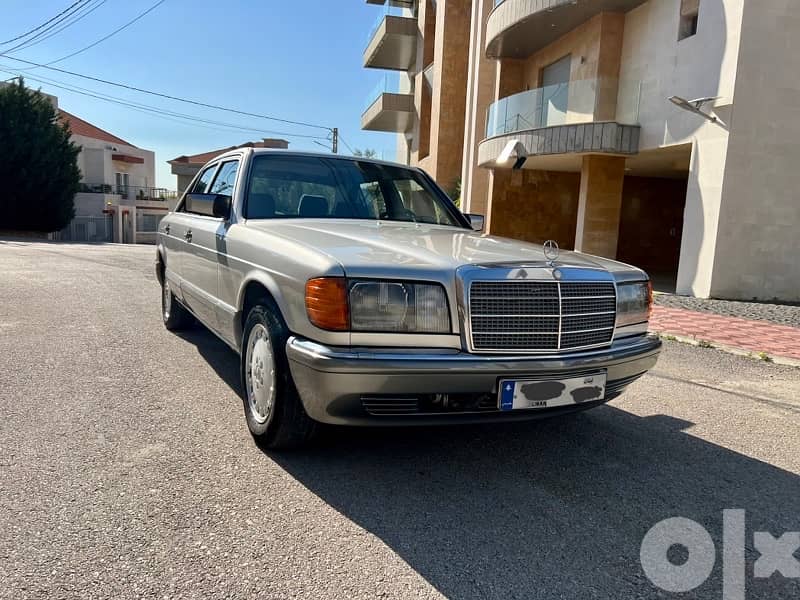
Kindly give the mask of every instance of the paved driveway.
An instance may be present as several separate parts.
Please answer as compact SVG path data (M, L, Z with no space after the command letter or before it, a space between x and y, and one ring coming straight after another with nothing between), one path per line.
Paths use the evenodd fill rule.
M668 342L658 368L611 405L565 420L505 426L392 431L332 430L313 449L291 454L265 455L251 442L241 412L235 355L200 328L179 337L164 331L159 319L159 291L152 269L152 247L62 245L0 241L0 598L436 598L722 598L722 509L747 509L747 598L798 598L798 580L752 578L753 531L800 531L800 371ZM640 540L652 525L674 515L693 519L708 529L719 551L711 579L692 593L680 597L659 590L648 581L639 564Z

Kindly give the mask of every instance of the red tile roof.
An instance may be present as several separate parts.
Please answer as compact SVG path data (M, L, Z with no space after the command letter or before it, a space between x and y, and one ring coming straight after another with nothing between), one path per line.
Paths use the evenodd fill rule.
M68 123L72 134L113 143L120 144L136 148L136 146L90 123L62 109L58 109L59 120Z
M194 155L183 155L167 162L170 164L189 164L202 166L217 156L231 150L248 147L257 148L288 148L288 143L284 140L265 139L264 141L254 142L249 142L239 145Z

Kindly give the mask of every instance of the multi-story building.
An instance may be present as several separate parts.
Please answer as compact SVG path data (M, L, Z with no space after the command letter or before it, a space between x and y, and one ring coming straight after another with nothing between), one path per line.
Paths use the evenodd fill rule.
M464 122L470 41L471 7L469 1L399 0L367 0L371 4L382 4L383 9L369 39L364 55L364 66L386 71L378 87L369 97L362 118L362 130L398 132L398 160L422 167L449 192L455 190L461 177L464 142Z
M461 173L463 211L486 213L489 232L538 242L553 238L563 247L616 258L647 268L661 286L699 297L800 300L800 263L797 259L800 219L800 170L795 168L800 126L800 25L793 0L500 0L417 0L403 4L400 16L387 15L373 35L364 57L366 66L401 70L400 85L371 104L361 119L363 128L401 132L399 159L424 167L446 188L452 184L453 173ZM461 118L461 141L440 136ZM459 167L442 166L441 154L454 160L461 148ZM415 60L407 59L409 46L415 49Z

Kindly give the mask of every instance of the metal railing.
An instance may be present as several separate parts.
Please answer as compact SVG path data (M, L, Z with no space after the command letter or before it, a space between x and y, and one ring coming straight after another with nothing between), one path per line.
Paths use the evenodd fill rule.
M169 190L165 188L147 187L139 186L81 182L79 186L79 192L86 193L97 193L118 195L125 199L149 201L165 201L178 198L178 192Z
M50 234L50 239L58 241L93 242L113 242L113 219L109 216L96 217L94 216L76 216L65 228L57 232Z
M639 82L611 79L593 79L589 80L576 80L530 90L509 96L490 105L487 114L487 137L557 125L586 123L601 120L613 120L625 124L638 124L641 86ZM616 99L614 113L610 116L601 104L605 102L610 108Z

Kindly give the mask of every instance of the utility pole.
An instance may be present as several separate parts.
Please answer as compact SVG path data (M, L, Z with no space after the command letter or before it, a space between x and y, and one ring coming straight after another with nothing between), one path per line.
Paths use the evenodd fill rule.
M334 154L338 154L339 132L338 128L332 128L332 151Z

